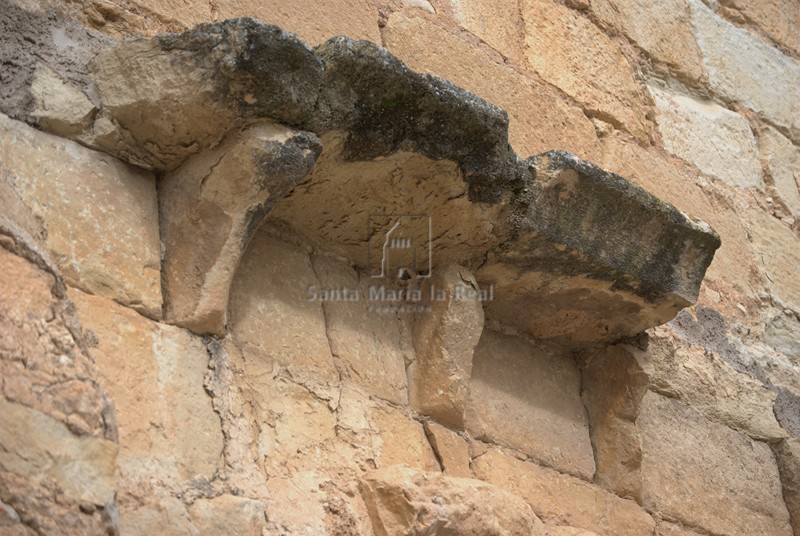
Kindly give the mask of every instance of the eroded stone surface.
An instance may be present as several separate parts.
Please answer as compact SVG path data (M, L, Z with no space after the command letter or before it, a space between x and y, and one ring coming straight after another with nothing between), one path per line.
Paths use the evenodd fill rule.
M266 526L266 520L264 504L255 500L229 495L223 495L210 500L201 499L193 503L188 510L193 525L200 534L212 536L221 536L232 534L247 536L261 536Z
M710 102L704 102L649 86L649 90L656 103L656 121L666 149L694 165L703 172L739 187L763 188L761 168L754 136L746 119L734 112Z
M531 509L522 499L486 483L476 480L447 477L437 473L427 473L400 466L393 466L371 472L362 478L360 488L376 534L380 536L388 536L436 534L454 534L474 536L485 535L544 536L543 526Z
M652 536L655 524L654 520L632 500L626 500L579 479L520 460L496 449L491 449L473 460L473 469L477 477L525 499L544 522L581 528L601 534L624 534L628 536Z
M647 328L670 320L678 311L696 300L700 283L720 241L707 224L695 220L616 175L608 173L567 153L554 151L526 161L529 177L519 199L513 205L516 209L501 229L509 238L491 253L476 275L482 285L494 283L497 295L504 298L487 304L487 312L505 324L527 331L541 339L569 340L575 343L615 339L636 334ZM533 311L527 304L536 302Z
M510 336L487 330L483 334L475 350L466 416L467 430L476 438L508 446L522 452L547 465L588 479L592 478L595 468L588 427L588 418L580 396L580 375L576 365L569 355L558 352L556 348L539 347L520 337Z
M42 133L0 114L0 180L17 198L20 205L30 211L32 224L41 222L42 231L27 229L33 236L40 235L68 283L92 293L108 297L158 319L161 313L160 258L155 183L154 177L104 154L87 149L73 142Z
M409 368L410 385L409 400L412 408L441 422L463 429L468 385L472 369L473 352L483 330L484 314L482 304L477 298L479 287L472 274L464 268L456 265L448 265L437 269L422 288L423 294L430 298L430 311L414 316L413 337L416 358Z
M778 464L780 472L783 491L783 496L790 516L793 529L796 534L800 528L800 440L795 438L785 440L775 444L773 448Z
M750 225L750 230L755 250L759 255L758 264L765 274L767 278L768 289L780 299L800 310L800 280L797 276L797 268L800 264L800 240L784 223L761 210L756 208L751 208L747 214Z
M644 502L647 507L661 511L673 518L708 531L725 534L748 533L783 535L790 536L792 532L786 507L783 500L777 464L769 447L725 426L710 422L689 407L678 401L650 392L644 396L637 424L640 430L643 451L642 472L644 487ZM709 485L713 486L713 493L709 493Z
M765 127L759 134L758 143L762 162L766 164L766 168L771 177L775 193L793 215L800 215L800 149L776 130L770 127Z
M228 140L216 149L198 155L159 182L159 203L161 215L161 234L164 245L164 287L167 295L165 315L168 321L200 333L223 334L227 321L229 292L233 274L252 235L275 204L309 173L321 149L316 136L270 123L261 123Z
M469 448L466 440L457 433L437 423L427 420L424 424L425 431L429 441L436 454L438 460L442 466L443 472L449 476L468 478L471 477Z

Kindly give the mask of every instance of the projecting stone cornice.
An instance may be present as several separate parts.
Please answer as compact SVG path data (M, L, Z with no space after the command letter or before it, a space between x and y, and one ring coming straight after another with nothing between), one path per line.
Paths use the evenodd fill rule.
M224 334L229 289L239 258L265 217L292 228L316 245L344 255L365 271L368 267L368 215L422 214L431 217L433 266L459 262L474 271L481 285L495 287L493 301L485 305L488 314L539 337L577 345L628 337L671 319L678 311L696 300L701 281L721 241L705 223L695 220L620 177L604 171L566 152L554 151L522 161L509 146L507 113L482 99L437 77L412 72L397 58L373 43L336 37L313 50L280 29L248 18L203 25L180 35L171 34L119 44L96 56L90 71L102 103L91 128L77 137L93 146L164 175L159 187L167 320L202 333Z

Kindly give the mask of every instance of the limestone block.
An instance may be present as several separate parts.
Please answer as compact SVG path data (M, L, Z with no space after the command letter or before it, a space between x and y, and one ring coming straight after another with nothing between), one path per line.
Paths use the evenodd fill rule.
M496 449L491 449L473 460L474 473L477 477L526 500L534 511L544 522L575 527L602 534L624 534L628 536L651 536L655 526L654 520L632 500L622 499L582 480L520 460Z
M577 366L571 356L551 348L537 346L521 338L485 330L475 350L472 379L470 383L466 417L466 429L475 438L508 446L528 455L544 464L590 480L595 472L594 460L589 434L588 418L580 396L581 379Z
M525 41L528 65L546 80L585 105L589 112L629 132L638 139L644 140L648 138L650 126L645 118L645 103L643 89L638 82L634 68L622 53L618 45L584 16L550 0L527 0L522 5L525 28Z
M102 148L145 167L173 170L191 155L220 142L225 133L239 121L267 117L289 124L298 124L309 118L320 86L321 66L311 50L293 35L244 17L217 24L203 24L184 34L165 34L150 40L139 39L122 43L99 54L91 64L91 76L97 87L103 106L120 130L120 143Z
M246 536L261 536L266 526L265 508L263 503L250 499L226 494L210 499L200 499L194 502L188 510L191 521L199 534L211 536L223 536L231 534Z
M769 290L785 302L792 305L796 309L800 309L800 280L797 276L797 268L800 264L800 240L785 224L761 210L752 207L747 213L754 247L759 256L759 266L766 276Z
M168 536L187 536L191 534L193 528L189 520L187 509L180 499L172 497L164 497L155 504L132 508L121 508L120 515L120 533L129 536L146 536L155 532Z
M774 444L773 448L778 464L780 472L783 491L783 496L790 515L792 527L795 533L800 529L800 441L796 438L792 438Z
M722 534L751 533L791 536L789 516L783 500L777 463L769 447L725 426L707 421L699 414L679 401L650 392L644 397L637 423L640 431L643 453L642 470L645 506L687 524Z
M778 198L784 203L790 212L796 216L800 216L800 149L773 128L767 126L760 132L758 142L761 158L772 179L773 186Z
M273 361L288 370L294 378L307 382L338 382L339 375L336 369L327 335L322 302L308 299L308 287L319 286L307 246L291 243L262 229L255 233L238 266L231 287L229 329L234 342L248 357Z
M701 56L691 24L688 0L667 0L656 3L643 0L592 0L591 5L591 12L603 22L629 38L645 51L648 55L674 69L693 80L700 80L704 73Z
M617 176L562 151L553 151L528 160L524 164L528 171L524 193L524 206L508 220L504 229L509 239L491 253L475 275L482 285L494 283L496 295L504 298L486 304L487 313L505 324L530 333L539 339L551 339L578 345L591 341L611 340L635 335L648 328L670 320L678 311L696 300L701 281L721 241L705 222L692 219L675 208Z
M469 447L465 439L455 432L441 425L431 421L425 421L424 426L425 432L432 447L437 457L443 468L443 472L449 476L467 478L471 478Z
M290 191L312 168L321 149L316 136L270 123L262 123L253 126L210 151L198 154L183 166L159 182L159 199L164 249L164 285L167 293L165 316L168 321L200 333L224 334L227 318L230 287L236 267L252 235L275 203Z
M412 408L441 422L459 428L463 428L467 391L471 373L473 353L483 330L484 317L482 303L470 293L477 294L479 287L472 274L465 268L455 265L447 265L435 270L431 278L427 279L421 292L430 299L430 311L414 316L413 341L417 357L409 367L410 387L409 400Z
M413 69L446 78L505 109L510 117L509 140L517 152L524 156L558 148L568 150L585 158L595 158L598 145L594 127L579 108L566 102L557 90L534 75L523 74L499 63L467 41L422 18L410 18L402 13L395 13L390 16L383 33L386 47Z
M800 5L790 0L774 0L766 2L749 2L745 0L732 0L728 6L739 11L744 18L764 32L769 38L796 54L800 54L800 34L796 31L800 23Z
M640 471L642 458L641 445L635 423L642 398L647 390L649 379L631 353L625 347L614 345L588 357L583 369L583 384L582 395L590 417L592 438L597 468L595 482L622 497L631 498L642 504L642 480Z
M406 363L412 360L413 350L410 333L403 326L397 314L371 311L368 298L369 288L373 280L359 273L349 264L343 261L315 254L311 260L319 279L319 289L355 289L361 298L354 301L333 299L321 302L325 313L328 341L342 378L357 384L367 393L395 403L406 405L408 400L407 381L405 369Z
M30 114L42 129L51 133L64 137L78 134L89 127L96 108L86 95L72 85L63 81L52 69L43 64L38 64L31 85L30 90L34 103Z
M155 180L152 175L122 163L107 155L87 149L75 143L40 132L24 124L0 115L0 182L4 183L3 191L11 191L32 216L29 221L40 222L45 235L44 244L69 283L91 293L101 295L130 306L151 317L158 318L161 313L160 256ZM32 235L37 235L37 229L28 229Z
M437 533L457 534L474 536L492 534L528 536L544 536L544 528L529 506L522 499L486 483L475 480L448 477L438 473L428 473L401 466L392 466L371 472L362 478L360 487L375 533L379 536L419 535Z
M461 26L490 45L504 56L519 63L523 62L523 21L518 5L514 3L493 4L484 0L455 0L451 2L455 21Z
M694 29L708 75L711 88L727 98L741 103L781 126L791 130L793 139L800 140L800 61L786 56L763 40L743 29L737 27L715 14L699 0L689 0Z
M135 491L138 479L147 480L158 474L169 480L191 479L198 475L211 476L219 463L223 446L223 440L220 422L203 387L204 378L208 369L208 355L202 339L176 327L155 323L104 298L88 295L76 290L70 290L70 296L75 302L83 327L99 342L95 353L100 379L116 406L120 443L119 465L127 476L122 482L125 488Z
M656 121L665 149L694 165L703 172L716 177L734 186L745 188L763 188L762 174L755 139L747 120L734 112L710 102L704 102L688 97L667 92L650 85L649 90L654 98L656 106Z

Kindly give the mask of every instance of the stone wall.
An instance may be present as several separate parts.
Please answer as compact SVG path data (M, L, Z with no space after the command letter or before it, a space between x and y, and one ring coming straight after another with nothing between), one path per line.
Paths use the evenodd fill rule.
M649 535L654 536L800 535L800 38L800 7L796 1L523 0L505 3L476 0L182 1L96 0L0 1L0 534L379 534ZM380 311L340 290L371 292L369 216L397 213L430 215L435 235L430 278L392 283L390 291L440 292L421 312ZM283 28L242 20L175 35L202 23L248 16ZM461 296L482 289L486 301Z

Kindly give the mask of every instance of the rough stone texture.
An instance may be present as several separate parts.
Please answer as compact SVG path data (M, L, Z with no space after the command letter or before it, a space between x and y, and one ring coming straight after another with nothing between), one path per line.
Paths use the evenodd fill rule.
M678 401L650 392L644 397L637 422L643 447L642 473L644 485L644 502L647 507L663 513L670 518L720 534L749 534L792 535L788 513L781 494L780 478L775 460L768 446L754 441L722 425L707 421L695 411Z
M595 470L594 461L589 435L588 418L580 397L581 378L576 365L569 355L562 354L555 348L540 347L521 337L511 336L485 330L475 350L472 379L470 383L466 417L467 429L475 438L505 445L525 453L544 464L591 480Z
M671 319L679 310L695 301L703 275L721 241L703 221L697 221L621 178L562 151L553 151L524 161L528 174L521 194L512 203L513 211L500 230L508 238L490 254L475 276L482 285L494 283L496 294L504 299L487 303L487 313L505 324L530 333L540 339L552 339L577 344L593 341L610 341L633 335Z
M698 0L689 0L692 14L692 21L711 87L725 98L740 102L780 126L789 129L793 139L800 140L800 62L786 56L746 30L738 28L715 14ZM769 80L770 84L764 84L763 80Z
M604 168L624 176L634 183L686 213L702 219L711 225L719 235L722 243L706 273L702 288L717 293L712 305L732 318L742 319L743 315L738 306L743 305L749 310L760 306L756 296L762 284L761 277L756 267L753 248L740 215L740 208L698 176L697 172L675 157L669 157L652 148L646 149L621 136L613 135L606 139L605 155L601 162Z
M524 57L523 47L524 35L524 23L517 3L511 2L496 4L480 0L453 0L451 4L455 21L462 27L466 29L506 57L521 63Z
M507 492L480 481L447 477L437 473L427 473L400 466L393 466L373 471L362 478L360 487L376 536L387 536L439 534L457 534L467 536L518 536L544 536L543 526L531 509L523 500Z
M105 110L119 130L119 137L108 142L96 141L103 149L142 166L173 170L190 155L216 144L237 121L267 117L291 126L309 120L320 85L322 72L319 59L293 35L250 19L234 19L221 24L205 24L183 34L166 34L152 40L137 40L118 45L98 55L92 62L91 71Z
M403 326L397 313L372 311L365 297L369 294L368 286L374 281L356 271L349 263L316 254L311 259L322 289L356 289L361 297L359 301L324 301L322 305L325 315L330 350L333 355L341 378L358 384L369 394L404 406L408 401L406 364L413 360L413 349L410 332Z
M139 487L156 475L168 482L177 482L201 475L209 478L215 470L221 455L223 440L219 419L212 409L211 400L202 387L208 366L208 355L202 340L179 328L155 323L106 299L70 290L87 336L97 341L97 365L101 382L108 391L116 406L120 441L119 466L122 486L126 493L138 498L146 497L146 492Z
M643 90L637 80L634 69L621 52L618 45L582 15L550 0L526 0L522 5L526 33L525 40L528 65L546 80L585 105L588 113L629 132L640 140L648 139L650 127L645 117L645 103Z
M768 283L768 288L771 293L800 311L800 280L797 276L797 268L800 264L800 239L786 225L759 209L751 208L747 213L750 225L750 230L755 250L759 256L759 266L765 273Z
M573 527L563 526L553 526L545 525L545 536L598 536L595 532Z
M473 460L474 473L477 477L526 500L534 511L544 522L580 528L602 534L623 534L627 536L652 536L655 524L652 518L633 501L620 498L582 480L520 460L495 449L491 449Z
M44 235L44 243L68 282L88 292L108 297L157 318L161 313L160 258L155 183L153 176L124 164L107 155L86 149L72 142L39 132L28 126L0 114L0 180L32 214L35 221L41 222L44 232L37 233L37 229L26 229L33 235Z
M201 499L193 503L189 510L192 522L199 534L211 536L223 536L231 534L246 536L261 536L266 526L266 517L263 503L250 499L228 495L223 495L210 500Z
M473 352L483 331L484 315L481 301L467 294L477 292L479 288L474 276L465 268L455 265L447 265L435 270L422 289L423 294L430 298L431 311L414 315L413 340L417 358L409 366L409 402L413 409L438 421L459 428L463 428L467 393L472 367Z
M464 39L422 18L411 18L402 13L395 13L390 16L383 33L385 46L413 69L443 77L492 102L508 112L509 118L509 141L520 155L531 155L554 149L565 149L590 159L596 155L597 140L594 127L579 108L564 101L559 92L533 75L519 72L499 63Z
M772 0L761 2L749 2L745 0L733 0L725 3L727 8L735 8L749 22L755 25L760 29L771 39L795 54L800 56L800 34L796 31L800 23L800 5L791 0Z
M795 533L800 532L800 440L795 438L782 441L773 445L773 451L775 454L780 472L783 491L783 497L790 515L792 527Z
M678 398L708 419L742 431L758 440L773 441L788 436L776 419L773 409L776 401L776 394L755 379L734 369L725 359L711 349L679 339L669 328L659 327L652 332L647 350L631 348L633 354L649 379L652 389L672 398ZM680 315L691 314L683 311Z
M642 398L647 390L649 379L631 353L624 346L614 345L588 357L582 371L583 376L582 395L590 417L591 435L597 470L594 476L595 482L622 497L631 498L642 504L642 479L640 470L642 458L641 445L635 423Z
M168 321L200 333L224 334L227 321L229 293L234 272L252 235L275 204L310 172L321 149L318 139L313 134L296 131L273 123L260 123L231 138L215 149L198 155L159 182L159 203L161 218L161 234L164 247L164 284L166 299L165 317Z
M70 84L66 83L51 69L44 64L39 64L36 68L30 89L33 101L33 106L29 114L43 130L63 137L67 137L78 134L88 128L91 123L96 107L85 94Z
M675 524L667 522L660 522L656 529L656 536L702 536L698 533L687 529Z
M12 534L32 534L33 528L43 533L102 533L115 530L117 523L113 517L116 510L114 471L116 452L116 427L113 407L97 381L97 370L82 338L73 305L66 299L63 282L55 265L30 236L0 214L0 325L0 493L0 531Z
M800 321L793 315L784 315L776 316L768 322L765 329L764 338L765 342L781 352L791 359L794 363L800 366Z
M54 8L42 9L40 1L29 5L11 0L1 0L0 5L0 63L4 66L0 79L0 112L16 119L26 119L35 106L34 84L37 71L46 70L72 88L70 100L76 99L81 100L75 93L90 94L90 83L86 74L86 66L95 54L111 45L114 40L97 32L85 28ZM57 95L59 100L67 98L66 92Z
M747 120L743 117L711 102L704 102L649 86L649 91L653 95L656 106L656 121L665 149L696 166L699 170L736 186L744 188L763 188L762 175L755 139Z
M628 37L654 59L663 63L693 80L700 80L704 74L701 55L691 25L689 7L687 0L667 0L656 3L643 0L592 0L591 5L591 12L605 24Z
M770 176L775 193L780 200L785 204L787 209L796 216L800 216L800 149L776 130L770 127L766 127L759 133L758 144L761 155L761 160Z
M378 10L377 3L370 0L337 0L322 2L306 0L287 3L280 0L235 0L219 3L217 10L219 20L227 18L246 16L254 17L270 23L278 25L290 32L296 33L305 41L313 45L319 44L334 36L345 35L354 39L364 39L380 43L378 23Z
M455 432L441 425L431 421L425 421L424 426L427 437L445 474L449 476L471 478L469 447L465 439Z
M230 310L230 331L232 339L245 355L251 358L274 362L285 368L295 378L305 381L338 382L339 378L326 332L325 316L321 302L308 299L308 287L320 285L311 262L309 248L299 244L291 244L263 228L255 233L238 267L231 287Z

